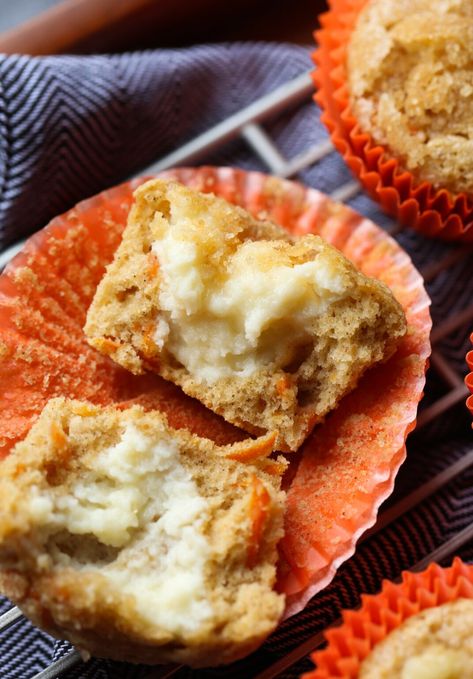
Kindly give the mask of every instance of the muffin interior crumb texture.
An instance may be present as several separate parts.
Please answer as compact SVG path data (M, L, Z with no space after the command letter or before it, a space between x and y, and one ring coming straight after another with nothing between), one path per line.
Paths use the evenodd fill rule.
M59 399L50 403L24 443L20 443L3 465L0 486L3 507L0 528L0 580L6 593L19 603L33 620L94 654L145 662L183 661L199 665L224 663L250 651L274 628L282 612L284 598L272 590L275 578L276 544L282 533L283 496L279 490L279 476L266 473L263 468L284 470L284 464L263 459L253 465L238 463L238 457L259 448L256 440L221 449L206 440L170 430L158 413L147 414L137 407L122 412ZM274 438L262 441L262 451L270 453Z
M405 319L401 308L385 285L362 275L340 252L313 234L294 238L275 224L255 220L249 213L215 196L201 194L172 182L153 180L138 188L123 240L100 285L88 313L85 330L89 343L135 373L150 369L181 386L183 390L231 422L254 434L277 430L279 450L296 450L313 426L322 419L356 383L366 368L391 356L405 331Z
M444 187L455 193L464 192L473 196L473 3L469 0L371 0L360 14L348 48L347 68L352 109L363 130L371 133L376 142L386 146L417 179L431 181L435 187Z
M359 675L359 679L473 679L473 600L459 599L453 602L425 610L409 619L377 645L363 663Z

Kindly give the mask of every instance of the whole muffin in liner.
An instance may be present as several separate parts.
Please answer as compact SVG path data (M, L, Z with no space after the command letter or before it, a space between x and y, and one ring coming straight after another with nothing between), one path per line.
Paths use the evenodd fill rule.
M473 416L473 349L467 353L466 358L467 363L470 371L465 379L465 383L470 390L471 394L467 399L466 403L469 410ZM470 340L473 344L473 332L470 336Z
M345 610L342 615L343 621L341 625L328 631L325 635L329 644L324 649L311 654L317 669L303 675L303 679L357 679L364 660L368 657L375 646L387 638L389 634L400 627L406 620L426 610L463 599L473 599L473 565L464 564L459 558L455 558L451 567L443 568L433 562L425 571L418 573L404 572L400 583L396 584L387 580L383 582L381 592L375 595L363 595L360 608L356 610Z
M454 192L420 179L404 167L399 158L387 147L375 141L369 131L364 130L352 109L346 62L348 45L361 11L365 8L369 0L329 0L330 10L320 16L321 29L314 33L318 47L313 56L316 66L313 77L317 90L315 98L322 110L322 120L329 130L333 143L351 170L371 196L380 203L384 210L398 219L401 223L414 228L423 234L449 240L473 241L473 200L465 191Z
M317 427L296 455L292 455L286 481L287 499L285 534L280 550L279 589L286 594L286 617L300 611L311 597L331 581L339 565L353 554L358 537L374 524L380 504L392 493L395 476L405 456L405 438L415 425L416 410L425 382L425 371L430 350L429 300L421 278L408 256L393 239L367 219L317 191L287 180L230 168L175 169L161 174L204 192L212 192L247 209L252 215L271 219L296 234L317 233L338 248L366 275L376 277L388 284L407 315L408 331L391 360L370 370L321 426ZM135 189L144 178L118 186L81 203L32 237L0 277L0 457L7 455L17 440L22 440L50 397L64 396L100 404L138 404L165 412L171 427L183 427L224 445L248 436L157 375L133 376L93 349L86 343L83 331L86 313L98 284L119 243Z

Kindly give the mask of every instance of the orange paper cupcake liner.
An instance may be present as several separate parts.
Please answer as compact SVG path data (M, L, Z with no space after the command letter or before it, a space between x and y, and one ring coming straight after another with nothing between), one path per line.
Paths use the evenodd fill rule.
M357 611L349 610L342 613L343 624L325 633L329 645L324 649L314 653L312 657L317 669L303 675L303 679L357 679L363 660L369 655L375 645L385 639L388 634L401 625L404 621L426 609L452 602L460 598L473 599L473 565L464 564L459 558L455 558L451 567L443 568L434 563L421 573L403 572L401 583L397 584L384 580L381 592L376 595L363 595L361 607Z
M405 438L415 423L416 411L424 387L431 324L428 299L421 278L406 253L386 233L365 218L319 192L296 183L256 173L226 168L179 169L161 174L203 191L211 191L248 209L254 216L268 217L296 234L317 233L343 251L364 273L387 282L405 310L410 329L395 355L386 363L372 369L330 417L310 436L300 453L293 456L287 480L288 505L284 538L281 544L279 588L287 594L287 616L300 610L311 596L330 581L339 565L353 553L358 537L374 523L379 506L392 490L396 474L405 456ZM173 427L183 427L224 444L248 436L157 375L133 376L87 345L81 328L97 285L120 240L138 180L114 188L84 202L52 222L29 241L0 277L0 459L24 436L49 399L61 395L102 404L115 403L123 407L135 402L164 411Z
M315 98L322 110L321 118L328 129L333 143L353 173L372 197L379 202L384 210L395 217L403 224L409 226L426 235L449 240L460 240L464 242L473 242L473 203L464 193L454 194L445 189L435 189L431 183L417 180L410 172L402 168L397 159L392 157L389 150L375 142L370 134L362 130L351 110L345 62L348 42L359 14L369 0L329 0L330 10L320 16L321 29L314 34L318 47L313 56L316 67L313 77L317 91Z
M466 403L469 410L473 417L473 350L467 353L466 358L467 363L470 371L465 379L465 383L470 390L471 394L467 399ZM473 332L470 336L470 342L473 342Z

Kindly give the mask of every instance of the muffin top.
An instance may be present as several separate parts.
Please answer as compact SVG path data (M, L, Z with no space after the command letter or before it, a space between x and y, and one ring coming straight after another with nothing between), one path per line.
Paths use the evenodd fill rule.
M363 130L371 134L375 142L386 146L418 180L428 180L437 188L444 187L455 193L463 191L473 196L473 3L469 0L371 0L360 14L348 47L347 67L352 109Z
M473 600L465 599L458 600L425 610L410 618L378 644L363 662L359 674L359 679L465 679L473 677Z

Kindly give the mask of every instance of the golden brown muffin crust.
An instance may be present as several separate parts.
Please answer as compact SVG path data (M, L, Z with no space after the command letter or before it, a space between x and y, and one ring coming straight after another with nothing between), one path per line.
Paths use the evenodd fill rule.
M460 599L453 602L427 609L410 618L392 632L372 650L361 666L359 675L360 679L470 679L473 675L473 600Z
M371 134L375 142L386 146L417 179L432 182L435 187L444 187L454 192L473 194L473 5L470 0L371 0L361 12L350 40L347 59L348 78L352 110L362 129Z

